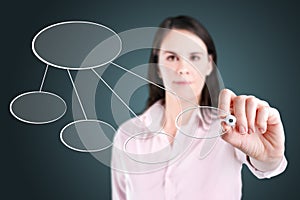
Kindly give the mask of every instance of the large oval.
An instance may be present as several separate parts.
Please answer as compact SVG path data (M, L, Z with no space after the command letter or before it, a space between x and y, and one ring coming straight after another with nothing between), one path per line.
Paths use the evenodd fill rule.
M51 25L43 29L38 33L37 33L32 42L32 51L41 61L51 66L63 69L76 70L89 69L102 66L114 60L119 54L121 52L122 44L120 37L111 29L103 25L92 22L82 21L68 21ZM84 62L85 58L93 51L98 53L91 59Z

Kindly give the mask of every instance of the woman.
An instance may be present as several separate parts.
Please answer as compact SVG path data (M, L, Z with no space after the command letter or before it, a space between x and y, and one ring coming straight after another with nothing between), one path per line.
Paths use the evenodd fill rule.
M112 183L113 199L144 199L240 199L242 190L241 173L242 164L246 164L257 178L269 178L283 172L287 165L284 155L284 132L279 113L275 108L270 107L268 103L253 96L238 96L228 89L219 90L215 65L217 58L214 44L207 30L195 19L185 16L178 17L168 18L162 22L154 40L154 46L150 56L149 75L150 80L164 86L165 91L156 85L150 85L150 90L147 110L137 118L133 118L122 125L115 136L112 163ZM212 121L205 120L205 111L202 118L192 112L186 118L179 120L178 115L190 107L195 105L206 106L214 106L235 116L237 120L235 127L229 127L223 124L224 135L212 139L198 139L179 133L183 130L189 130L189 132L202 133L209 132ZM199 154L209 146L207 153L199 160ZM179 127L188 127L184 129Z

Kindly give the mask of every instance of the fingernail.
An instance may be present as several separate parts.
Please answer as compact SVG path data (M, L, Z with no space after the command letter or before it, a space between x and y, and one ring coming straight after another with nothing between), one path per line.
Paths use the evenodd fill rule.
M246 129L242 126L239 126L239 132L243 134L247 133L246 132Z
M259 128L259 131L262 133L266 132L265 131L265 129L263 128Z
M255 131L251 128L249 128L249 134L255 133L253 132Z

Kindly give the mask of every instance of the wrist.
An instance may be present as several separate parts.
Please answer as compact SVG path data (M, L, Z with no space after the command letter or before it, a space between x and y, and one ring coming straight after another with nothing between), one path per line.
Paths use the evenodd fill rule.
M270 171L271 171L277 168L280 164L284 156L282 156L279 158L274 159L266 161L261 161L251 157L247 156L247 159L250 164L256 169L263 172Z

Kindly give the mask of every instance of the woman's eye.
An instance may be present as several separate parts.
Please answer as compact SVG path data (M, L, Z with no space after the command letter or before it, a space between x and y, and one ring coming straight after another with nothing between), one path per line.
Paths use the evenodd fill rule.
M199 61L200 60L200 56L194 55L192 57L191 55L191 60L194 61Z
M170 61L175 61L177 59L176 56L172 55L168 56L167 55L167 60Z

